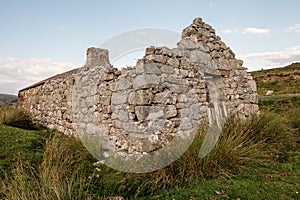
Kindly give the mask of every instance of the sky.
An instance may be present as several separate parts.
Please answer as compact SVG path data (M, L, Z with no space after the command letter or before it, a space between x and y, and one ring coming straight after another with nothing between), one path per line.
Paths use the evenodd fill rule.
M236 58L244 61L244 66L250 71L279 67L295 62L300 62L300 0L294 0L219 0L112 0L108 1L100 0L0 0L0 93L17 94L18 90L51 76L75 68L83 66L85 62L86 49L90 47L101 47L113 38L133 30L157 29L166 30L178 34L178 40L183 29L192 23L194 18L201 17L203 21L213 26L217 33L236 55ZM142 55L144 50L139 49L142 53L129 56L125 59L116 61L126 66L131 59L137 60ZM120 46L125 44L127 39L122 39ZM113 48L118 49L118 43ZM161 44L156 41L155 45Z

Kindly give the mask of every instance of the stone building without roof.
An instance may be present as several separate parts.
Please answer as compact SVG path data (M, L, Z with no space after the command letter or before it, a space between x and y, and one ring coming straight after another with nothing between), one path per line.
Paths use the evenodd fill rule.
M227 116L232 114L247 117L258 112L258 98L255 82L245 68L242 61L235 58L235 54L225 44L210 25L203 22L201 18L195 18L193 23L183 30L182 38L174 49L163 47L148 47L143 58L139 59L134 67L123 68L119 70L110 64L107 50L96 48L88 48L87 53L87 60L84 66L49 78L19 91L19 107L30 112L34 120L40 124L50 128L56 129L68 135L88 134L93 135L100 134L107 147L128 152L150 152L165 145L177 134L184 134L189 131L195 131L199 125L214 121L218 122L218 117Z

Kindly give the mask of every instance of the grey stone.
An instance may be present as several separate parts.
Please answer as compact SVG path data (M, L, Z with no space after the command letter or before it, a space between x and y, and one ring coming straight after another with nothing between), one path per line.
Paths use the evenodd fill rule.
M273 90L267 90L266 95L267 96L269 96L273 94Z
M118 119L121 121L127 122L129 119L128 112L125 110L122 109L118 111Z
M208 60L209 62L210 58L209 54L203 51L198 50L194 50L190 52L190 62L193 63L203 63L203 64L207 63Z
M179 66L179 60L176 58L168 58L166 63L169 65L177 67Z
M171 104L173 103L173 99L172 92L170 91L163 91L165 92L156 93L153 99L153 103Z
M163 84L172 92L176 94L181 94L186 93L188 92L190 88L189 89L188 85L182 85L174 84L166 82Z
M254 80L250 80L248 81L249 87L253 92L257 92L257 88L256 83Z
M250 97L250 103L252 103L257 104L258 102L258 95L256 94L251 94Z
M111 99L111 103L114 105L117 105L127 103L127 99L128 95L126 92L113 92L112 95Z
M165 56L163 55L148 55L146 58L150 60L158 63L163 63L161 64L166 63L166 59L167 60Z
M128 101L130 105L150 105L152 102L153 96L154 96L151 90L138 90L130 93L129 96Z
M116 87L115 85L114 91L125 90L126 90L132 87L132 83L129 81L131 80L129 80L124 77L125 78L120 79L116 84Z
M144 64L140 64L142 65L137 65L136 68L136 72L137 74L141 74L144 73Z
M188 108L181 108L183 109L179 109L179 113L181 118L188 117L189 117L190 113L190 109Z
M163 65L160 70L161 70L162 73L171 74L175 73L174 69L170 66L166 65Z
M114 77L116 77L114 73L104 73L101 78L102 81L110 81L114 79L116 78Z
M133 81L133 87L135 90L140 89L148 88L149 87L158 85L160 82L160 77L153 74L148 74L150 75L140 75L136 76L134 80Z
M161 53L164 55L168 55L166 56L171 57L173 56L172 50L170 50L170 49L166 47L162 47L161 49Z
M197 103L198 104L194 104L190 106L190 114L193 120L194 119L200 119L201 117L200 105Z
M160 118L163 118L164 114L164 108L161 106L150 106L150 109L149 114L146 119L147 120L156 120Z
M152 120L147 123L147 131L154 132L160 132L164 128L166 121L165 119L155 119L157 120Z
M128 133L143 133L147 130L145 126L142 123L138 122L125 122L127 123L122 123L122 126L123 130L127 132Z
M186 94L181 94L179 95L178 95L177 99L179 103L181 103L188 102L188 98L187 98Z
M193 127L191 121L192 120L187 117L186 117L182 119L178 128L180 130L191 130Z
M137 117L138 121L143 121L148 117L150 110L150 106L135 106L135 114Z
M162 82L166 82L174 84L183 85L188 85L187 79L186 81L184 78L172 76L166 76L162 78Z
M179 47L182 48L190 50L191 49L196 49L196 44L194 42L187 38L185 38L181 40L178 44Z
M164 117L167 118L175 117L177 114L177 110L175 106L173 105L167 105L165 109L165 113Z
M86 65L89 66L105 66L110 65L109 61L108 50L105 49L95 48L92 47L87 50L87 54Z
M147 74L153 74L160 75L161 73L161 72L158 66L160 65L156 63L148 63L150 64L145 64L144 67L144 72Z

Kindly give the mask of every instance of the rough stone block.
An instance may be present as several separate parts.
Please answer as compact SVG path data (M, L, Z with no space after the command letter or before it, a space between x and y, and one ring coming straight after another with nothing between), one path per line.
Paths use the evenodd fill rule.
M133 87L135 90L140 89L148 88L154 86L159 85L160 81L160 77L156 75L152 74L148 74L150 75L140 75L136 76L134 80L133 81Z
M118 105L122 104L127 103L127 100L128 96L127 92L113 92L112 95L111 99L111 103L114 105Z
M137 117L138 121L144 121L148 116L150 112L150 106L135 106L135 114Z
M152 102L153 96L154 96L151 90L138 90L130 93L128 99L128 103L131 105L150 105Z
M177 110L175 106L173 105L167 105L165 108L165 113L164 118L171 118L176 116L177 114Z

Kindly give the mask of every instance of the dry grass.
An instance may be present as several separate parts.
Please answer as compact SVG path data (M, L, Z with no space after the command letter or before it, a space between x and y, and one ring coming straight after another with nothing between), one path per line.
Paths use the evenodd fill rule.
M8 105L4 105L6 106L0 106L0 124L2 124L16 127L25 129L30 130L36 129L36 127L34 123L32 122L30 114L24 111L19 110L15 107L17 106Z
M223 177L230 178L242 172L245 176L260 173L269 167L270 159L285 159L288 155L285 145L290 142L284 131L284 126L280 118L274 114L263 114L259 116L254 116L247 120L241 120L233 117L228 120L224 127L223 132L216 145L210 153L206 157L202 159L198 157L199 152L206 130L202 129L196 137L193 143L185 154L179 159L170 165L153 173L143 174L125 174L123 179L119 181L120 187L117 187L118 191L123 188L127 190L126 193L136 196L140 194L150 194L160 189L165 189L171 187L179 187L189 180L201 177L205 178L214 177Z
M45 148L43 161L37 170L22 162L18 162L15 169L14 168L12 177L6 177L3 186L6 199L17 200L21 199L24 200L40 200L57 199L62 200L85 199L90 196L89 195L87 187L91 181L84 171L87 163L83 162L88 158L91 158L88 152L84 150L80 143L71 140L67 140L63 137L56 136L48 141Z

